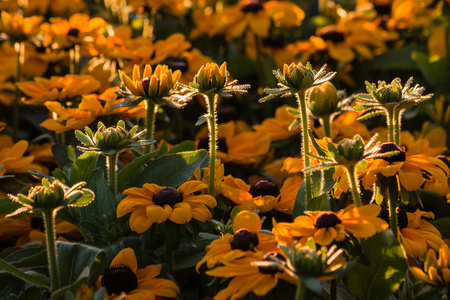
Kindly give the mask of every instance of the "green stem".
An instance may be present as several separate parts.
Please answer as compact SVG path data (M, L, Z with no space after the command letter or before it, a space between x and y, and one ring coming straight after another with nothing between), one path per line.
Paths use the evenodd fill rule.
M50 277L51 281L51 290L54 291L59 289L60 283L57 253L56 240L54 221L54 218L56 213L54 209L50 209L52 210L47 210L43 212L43 216L46 230L47 256L48 260Z
M208 107L208 112L209 116L208 121L210 144L209 142L210 165L209 188L209 195L214 196L215 190L214 192L215 176L215 163L217 144L217 140L218 134L216 129L217 127L217 119L216 115L217 101L217 95L210 93L206 94L206 99Z
M400 135L401 119L401 115L399 111L398 110L394 110L393 112L394 132L393 131L394 137L394 143L398 146L400 147L401 146L400 141Z
M297 96L297 100L299 107L300 114L302 123L301 125L302 133L302 155L304 162L304 168L310 167L310 157L306 154L310 153L309 142L309 133L308 135L309 130L308 117L306 104L305 91L300 91L296 94ZM305 178L306 202L307 209L311 203L309 203L312 198L311 175L310 171L304 174Z
M64 144L64 133L56 133L55 131L55 139L57 144ZM58 117L58 116L56 112L52 112L52 116L53 120L57 121Z
M388 141L391 142L395 143L395 130L394 125L395 121L394 120L394 116L393 109L388 109L387 115L386 115L388 131Z
M398 222L397 213L398 191L398 185L396 176L391 176L393 177L388 177L388 201L389 209L390 227L396 239L398 239Z
M449 39L450 31L450 23L447 19L444 28L444 36L445 52L445 56L448 63L450 60L450 37ZM449 293L449 297L448 297L450 300L450 290Z
M118 194L117 193L117 178L116 173L117 159L118 153L114 153L114 154L107 156L107 160L108 178L108 183L110 188L114 195Z
M76 43L72 49L71 48L69 53L70 59L70 74L78 74L79 72L80 53L80 45L77 44Z
M333 279L329 281L330 287L330 300L337 300L337 279Z
M355 203L356 207L358 207L362 206L362 204L359 192L359 186L357 182L356 174L356 170L354 166L351 166L347 168L347 171L349 179L351 189L353 198Z
M157 105L151 100L150 99L146 99L145 101L146 105L146 129L147 129L145 138L148 140L154 140L155 124L155 119L157 109ZM150 153L153 149L153 144L145 147L144 155L145 154Z
M307 292L306 286L302 278L300 277L298 277L298 281L296 293L295 300L304 300L306 295L306 290Z
M19 125L20 109L20 105L21 91L16 84L15 95L15 99L13 109L13 141L17 141L18 137ZM24 43L18 42L14 45L16 53L16 63L17 65L15 83L20 82L22 77L22 67L24 63L24 53L25 49L24 47Z
M331 133L331 116L326 116L320 119L322 119L322 124L324 133L324 137L327 137L332 138Z

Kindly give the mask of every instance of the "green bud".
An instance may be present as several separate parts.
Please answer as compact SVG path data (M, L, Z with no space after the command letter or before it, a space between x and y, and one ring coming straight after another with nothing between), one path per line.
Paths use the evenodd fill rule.
M306 246L305 246L298 249L294 249L291 255L291 263L295 270L294 272L299 276L305 278L312 277L319 277L323 272L323 267L322 258L320 254Z
M328 81L309 89L308 98L311 112L316 116L320 117L324 117L329 116L337 110L340 98L335 87L331 82Z
M64 200L65 194L64 190L59 181L55 180L50 186L39 186L31 188L29 192L28 197L30 199L34 202L34 208L42 209L45 210L50 209L54 209L60 206Z

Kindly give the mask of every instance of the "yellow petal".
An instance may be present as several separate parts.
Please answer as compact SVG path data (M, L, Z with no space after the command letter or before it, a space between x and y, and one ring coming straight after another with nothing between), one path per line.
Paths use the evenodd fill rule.
M110 266L111 268L115 266L125 265L129 267L133 272L136 272L137 268L137 261L134 250L131 248L125 248L120 251L112 261Z

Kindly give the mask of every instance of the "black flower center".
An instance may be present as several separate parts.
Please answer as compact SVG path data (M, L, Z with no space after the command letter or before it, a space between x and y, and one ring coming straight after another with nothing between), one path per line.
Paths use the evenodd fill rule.
M106 107L105 106L107 102L106 100L101 99L97 99L100 103L102 106L102 107Z
M68 36L72 36L73 37L78 38L80 31L79 29L75 28L70 28L67 34Z
M255 184L252 184L250 188L249 193L254 197L270 195L274 197L276 197L280 194L280 190L278 186L269 181L265 180L261 180Z
M258 237L257 235L252 233L246 229L240 229L235 233L233 238L231 242L230 243L232 249L239 249L244 251L251 250L258 245L259 241Z
M286 261L286 260L283 255L279 254L281 253L272 252L267 254L263 257L263 261L273 262L277 262L277 260ZM259 271L264 274L275 274L279 272L283 272L283 270L278 267L274 265L272 266L258 266Z
M333 28L331 30L331 28L326 30L318 35L325 41L329 40L335 43L337 43L345 41L345 35L342 33Z
M241 11L245 13L246 13L250 12L255 13L261 10L263 10L263 7L260 1L248 1L246 5L241 8Z
M378 1L374 3L374 9L380 17L380 15L389 15L391 12L391 6L386 2L382 1Z
M162 207L165 205L173 206L177 203L179 203L183 201L183 197L181 193L177 190L171 187L167 187L162 189L153 196L153 202L157 205L161 206Z
M447 166L449 169L450 167L450 161L446 156L440 155L441 156L437 156L437 158L444 162Z
M38 229L43 232L45 231L45 229L44 222L42 217L32 217L30 222L30 226L34 229Z
M338 224L342 222L337 215L331 212L330 213L324 212L320 214L319 214L317 218L316 219L316 225L315 223L316 228L320 229L321 228L326 228L333 227Z
M392 156L383 158L384 160L389 162L389 163L405 161L406 157L405 150L403 147L399 148L395 143L391 142L386 142L381 145L379 151L378 149L378 153L383 154L381 153L386 153L394 151L399 151L399 153Z
M405 209L403 206L399 206L398 208L397 206L397 220L399 229L407 228L408 224L408 217ZM388 206L384 205L381 208L380 215L379 213L378 217L386 221L389 225L390 227L390 219Z
M220 151L224 153L228 153L228 149L225 138L218 138L217 145L218 143L218 151ZM198 149L202 149L209 150L209 137L204 137L199 140Z
M111 268L106 269L103 274L101 281L102 286L105 287L108 294L116 294L118 295L123 292L127 293L137 288L138 286L138 282L137 278L135 274L128 266L124 265L118 265L120 266L115 266Z
M172 71L180 70L181 74L182 73L188 72L189 68L188 62L186 58L178 57L170 57L165 59L163 63L167 65L169 69L174 70Z
M145 77L147 78L142 79L141 84L142 82L143 89L146 96L149 96L149 87L151 79L149 77ZM157 79L157 88L156 95L158 95L160 84L160 79Z

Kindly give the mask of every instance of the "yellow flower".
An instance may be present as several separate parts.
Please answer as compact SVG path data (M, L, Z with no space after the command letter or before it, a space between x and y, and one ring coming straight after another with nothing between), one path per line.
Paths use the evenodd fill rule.
M272 141L277 141L287 139L301 132L300 126L297 126L294 130L289 130L290 126L296 118L288 112L288 109L295 109L287 105L282 105L276 109L274 118L267 118L260 124L252 126L258 132L262 132L269 135Z
M257 253L266 252L276 252L278 248L273 236L260 232L262 224L258 214L248 211L241 211L235 216L233 224L233 233L226 233L220 238L214 241L206 247L207 254L197 263L196 268L198 273L200 266L206 263L207 268L210 269L218 264L222 264L225 262L232 262L238 259L245 257L253 256Z
M211 213L209 209L217 205L215 198L209 195L196 195L196 192L201 191L209 186L200 181L187 181L177 189L170 187L162 187L155 184L144 184L142 188L129 188L123 192L126 196L119 204L117 208L117 216L121 217L131 212L130 221L130 229L138 233L143 233L155 223L161 223L169 220L177 224L183 224L189 222L192 218L204 222L211 219Z
M410 270L414 277L434 286L450 286L450 250L448 244L443 244L439 249L439 260L437 260L436 255L436 251L431 249L428 250L424 266L424 270L417 267L412 267Z
M93 42L86 45L86 48L91 56L97 56L102 55L105 59L113 61L123 59L134 59L132 51L127 45L127 43L132 37L132 27L125 25L117 25L111 35L98 34L95 38Z
M6 76L2 75L0 75L0 103L5 106L9 106L14 102L15 96L15 88L14 84L10 81L8 81Z
M14 144L12 138L7 135L0 135L0 166L2 167L0 170L0 175L4 175L6 173L28 173L28 170L40 171L41 172L43 171L41 167L33 162L35 156L23 156L27 150L28 146L28 141L24 140L21 140Z
M279 223L274 225L273 231L278 242L290 246L294 243L294 239L301 239L301 244L311 236L317 244L324 246L330 245L333 241L342 241L346 238L347 234L352 234L357 238L369 238L378 232L388 228L390 226L382 219L377 217L382 209L376 205L366 205L359 207L351 205L346 208L335 213L331 211L305 211L306 216L298 216L293 223Z
M366 189L372 189L373 185L377 180L377 175L379 174L385 177L397 176L399 183L408 191L415 191L421 187L425 180L423 174L427 174L428 178L433 178L443 184L447 182L447 174L450 174L449 167L442 161L437 158L419 155L406 156L404 149L399 148L393 143L383 143L378 153L383 153L393 151L400 151L400 153L390 157L378 159L369 160L366 168L363 173L362 183Z
M224 266L219 266L211 270L206 271L206 275L217 277L233 278L225 289L221 290L213 298L217 300L238 299L242 298L251 292L258 296L264 296L277 285L280 279L288 282L292 284L296 284L297 280L291 273L284 272L284 270L274 265L263 266L257 264L260 262L274 262L275 259L283 261L287 261L285 257L279 253L273 252L266 254L260 252L252 256L239 259L232 262L223 262Z
M65 16L70 16L76 13L80 13L86 9L86 5L85 1L81 0L74 0L70 1L62 0L50 0L50 4L49 6L52 13L52 15Z
M218 129L219 136L218 143L218 149L217 154L223 163L227 163L230 162L238 164L259 164L265 156L269 153L270 147L270 136L265 133L252 131L250 127L243 121L230 121L230 122L219 124ZM197 134L198 148L201 149L208 149L207 127L203 127L205 128Z
M140 73L139 66L135 64L133 71L132 79L122 71L119 71L120 77L122 81L122 86L119 90L119 93L145 99L151 99L156 101L165 97L168 97L180 78L181 72L178 70L174 72L165 65L158 65L153 73L150 65L145 66L142 78Z
M413 213L406 212L406 211L402 206L398 206L397 213L399 232L399 241L403 246L407 254L408 255L413 258L422 258L426 251L431 248L437 251L444 242L440 233L432 224L422 218L422 217L434 219L434 214L431 212L425 212L418 209ZM380 217L389 222L389 215L387 207L381 210Z
M150 265L142 269L138 269L137 259L133 249L129 248L125 248L118 253L111 263L109 268L105 270L103 274L99 279L101 285L105 288L110 300L117 300L124 299L128 300L151 299L159 299L165 297L172 298L176 298L180 291L179 287L175 283L168 279L154 278L161 273L162 265Z
M23 17L22 15L15 13L9 13L5 11L1 11L0 27L0 31L6 34L9 38L12 43L17 42L21 42L31 38L33 36L38 33L39 29L39 25L42 20L42 16Z
M128 0L127 3L132 7L134 11L141 13L147 10L151 10L153 14L162 9L168 9L174 14L179 17L183 15L187 9L187 8L182 0Z
M100 87L100 83L93 77L89 75L66 75L62 77L58 76L53 76L49 79L41 77L35 77L33 81L18 82L17 85L22 92L27 96L31 98L24 102L30 105L42 105L47 101L57 101L64 102L80 100L81 96L95 91Z

